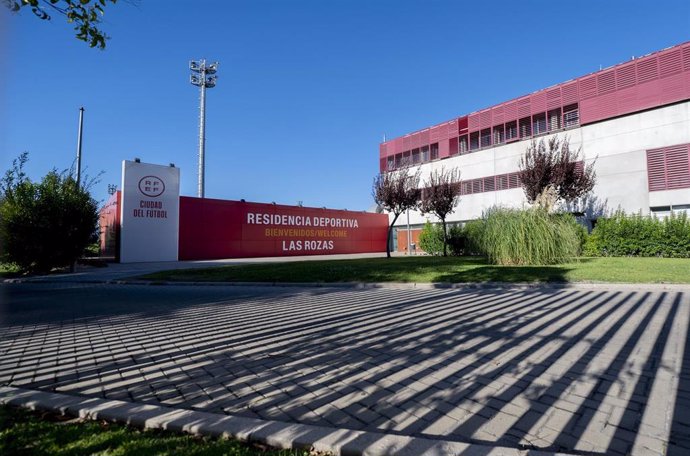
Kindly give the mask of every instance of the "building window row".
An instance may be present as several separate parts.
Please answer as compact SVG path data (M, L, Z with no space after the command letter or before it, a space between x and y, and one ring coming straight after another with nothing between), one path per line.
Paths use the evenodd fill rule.
M550 133L560 130L579 126L579 107L576 103L567 106L524 117L518 120L495 125L491 128L487 128L464 135L459 137L457 149L451 149L450 155L465 154L489 147L525 139L532 137Z
M484 129L450 139L449 143L450 147L449 153L451 156L473 152L486 148L549 133L560 130L579 126L579 111L578 104L576 103L564 107L537 114ZM386 170L392 170L411 165L417 165L439 159L439 143L432 144L386 157Z
M460 194L465 195L511 189L520 188L521 184L519 176L519 172L515 172L498 175L490 176L468 180L460 181Z

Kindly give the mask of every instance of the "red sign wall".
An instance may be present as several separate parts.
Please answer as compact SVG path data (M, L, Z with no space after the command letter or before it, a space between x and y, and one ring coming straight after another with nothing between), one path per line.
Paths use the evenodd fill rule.
M180 197L179 252L179 260L193 260L250 257L312 255L379 252L385 252L388 221L388 215L348 211L211 199L206 198Z

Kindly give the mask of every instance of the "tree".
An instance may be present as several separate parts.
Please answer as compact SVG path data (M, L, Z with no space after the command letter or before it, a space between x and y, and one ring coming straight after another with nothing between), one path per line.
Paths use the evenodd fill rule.
M375 177L373 182L372 193L374 200L379 207L388 212L393 213L394 217L388 228L387 241L387 257L390 258L390 247L393 227L399 216L408 209L414 209L419 202L421 190L419 189L420 171L419 167L414 173L407 166L396 170L382 173Z
M86 187L78 185L70 173L52 170L38 183L33 183L26 176L23 169L28 157L26 152L13 162L12 170L7 171L0 185L0 241L3 248L2 259L16 264L23 272L47 272L54 268L73 264L83 253L86 248L94 239L98 217L97 204Z
M105 49L108 36L98 28L107 3L115 4L117 0L0 0L9 9L14 12L29 8L40 20L51 20L51 13L56 13L65 16L68 22L74 24L77 39L87 42L90 47L96 47L100 49Z
M556 136L552 136L546 144L543 138L538 143L534 139L521 158L519 163L521 184L529 203L532 204L536 203L550 210L559 199L569 203L591 191L595 185L596 175L594 168L594 162L587 164L583 163L580 154L581 150L572 151L569 146L569 141L567 137L562 141Z
M460 171L456 168L447 170L441 166L440 170L433 170L425 184L420 205L420 211L425 214L430 212L441 220L443 231L443 256L447 256L447 246L448 240L446 222L446 217L453 212L456 205L457 205L460 193Z

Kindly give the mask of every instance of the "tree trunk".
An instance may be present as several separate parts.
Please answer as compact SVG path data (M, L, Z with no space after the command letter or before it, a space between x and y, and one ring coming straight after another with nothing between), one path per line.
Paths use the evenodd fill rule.
M442 221L443 233L443 246L444 250L443 255L445 258L447 255L447 237L446 226L445 217L440 220Z
M391 243L392 233L393 227L398 218L400 214L393 214L395 215L393 220L389 226L388 230L387 241L387 245L386 250L387 254L387 258L391 258Z

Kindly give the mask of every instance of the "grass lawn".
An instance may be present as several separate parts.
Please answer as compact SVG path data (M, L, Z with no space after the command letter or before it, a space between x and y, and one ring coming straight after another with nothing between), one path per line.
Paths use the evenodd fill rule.
M413 282L417 283L434 282L452 283L475 282L600 282L623 283L690 283L690 259L650 258L627 257L621 258L581 258L574 262L555 266L497 266L487 264L485 259L480 257L442 257L419 256L405 257L344 260L307 261L218 267L214 268L164 271L139 277L148 280L185 281L268 282Z
M145 456L166 455L269 456L307 456L309 451L266 450L235 441L186 435L163 431L147 430L143 431L127 426L103 422L76 420L45 413L43 414L6 406L0 406L0 454L4 456L39 456L43 455L60 456L104 455L112 456L127 455Z

